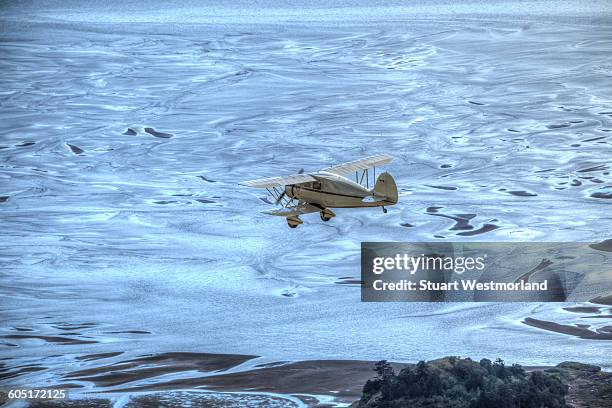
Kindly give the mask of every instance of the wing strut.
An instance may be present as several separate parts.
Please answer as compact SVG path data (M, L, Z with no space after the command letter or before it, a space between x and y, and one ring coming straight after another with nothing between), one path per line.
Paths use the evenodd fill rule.
M360 180L356 182L361 185L365 177L366 183L366 188L369 188L369 173L368 169L364 169L362 172L361 178L359 179L358 176L358 172L356 172L356 179L357 179ZM375 175L375 169L374 171L374 177Z

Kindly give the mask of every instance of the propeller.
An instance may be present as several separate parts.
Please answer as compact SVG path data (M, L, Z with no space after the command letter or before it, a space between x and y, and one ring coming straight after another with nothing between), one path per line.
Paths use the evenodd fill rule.
M276 200L276 205L280 204L282 200L286 195L286 191L284 189L282 192ZM296 173L299 174L303 174L304 172L304 168L302 168Z

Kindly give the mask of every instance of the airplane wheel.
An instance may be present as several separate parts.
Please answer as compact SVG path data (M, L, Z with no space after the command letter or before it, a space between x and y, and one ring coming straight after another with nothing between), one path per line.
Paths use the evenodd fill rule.
M383 211L385 214L389 211L387 209L383 207Z
M290 216L292 217L287 217L287 223L290 228L297 228L298 225L302 223L302 221L296 216Z
M331 210L327 210L319 212L321 220L326 222L332 219L335 215Z

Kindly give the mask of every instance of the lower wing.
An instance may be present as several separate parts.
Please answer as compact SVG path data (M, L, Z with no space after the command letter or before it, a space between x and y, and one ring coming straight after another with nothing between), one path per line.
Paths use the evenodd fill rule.
M293 206L285 207L278 209L263 211L264 214L279 216L287 217L294 216L316 212L320 212L320 208L305 202L300 201L297 205Z

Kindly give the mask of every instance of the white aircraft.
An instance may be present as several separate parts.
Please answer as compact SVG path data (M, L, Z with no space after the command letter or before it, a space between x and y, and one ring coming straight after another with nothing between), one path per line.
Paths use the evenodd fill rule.
M388 212L385 205L395 205L398 201L398 192L394 179L389 173L385 172L376 177L376 166L384 165L392 161L393 157L386 154L381 154L326 168L314 173L307 174L301 173L283 177L266 178L238 183L244 186L259 188L265 188L273 197L277 205L283 205L280 209L265 211L266 214L286 217L289 227L294 228L303 223L299 216L303 214L319 212L322 221L328 221L336 215L330 208L382 207L384 213ZM369 189L369 171L371 167L374 173L373 178L376 182L373 188ZM355 181L349 180L346 175L355 173Z

